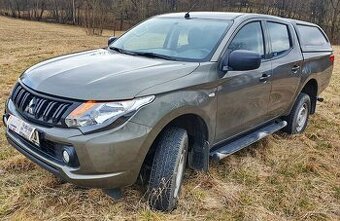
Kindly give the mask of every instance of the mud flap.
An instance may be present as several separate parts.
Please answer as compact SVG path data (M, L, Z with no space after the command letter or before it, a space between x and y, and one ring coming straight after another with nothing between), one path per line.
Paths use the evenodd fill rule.
M116 200L118 200L122 198L123 196L123 194L120 188L115 188L117 189L103 189L103 192L113 199Z
M198 171L202 171L207 172L209 168L209 145L208 141L204 141L203 144L198 142L194 144L190 151L189 152L188 159L188 163L190 168Z

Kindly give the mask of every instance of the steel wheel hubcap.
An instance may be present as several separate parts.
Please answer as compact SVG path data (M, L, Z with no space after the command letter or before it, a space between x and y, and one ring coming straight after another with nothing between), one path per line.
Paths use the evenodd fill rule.
M306 103L304 103L300 109L297 116L297 131L301 131L305 125L306 121L307 121L308 113L308 107Z

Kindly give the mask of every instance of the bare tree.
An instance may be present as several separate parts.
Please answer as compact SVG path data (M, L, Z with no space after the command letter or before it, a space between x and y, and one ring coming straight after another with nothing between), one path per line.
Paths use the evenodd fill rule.
M104 25L107 23L110 18L107 14L107 8L110 4L109 0L86 0L85 3L84 18L83 25L85 28L87 33L91 35L102 35L103 29L104 29Z
M41 20L78 25L83 25L89 34L101 34L104 27L115 30L125 30L133 25L146 18L157 14L180 11L188 11L193 5L197 5L191 10L225 11L248 12L261 13L281 16L309 21L319 24L324 28L334 42L339 41L340 27L340 0L0 0L0 14L8 16L33 20Z
M329 0L330 2L331 7L333 10L333 12L331 22L331 29L330 33L331 37L332 40L336 40L335 39L336 30L339 25L337 24L340 10L340 0Z

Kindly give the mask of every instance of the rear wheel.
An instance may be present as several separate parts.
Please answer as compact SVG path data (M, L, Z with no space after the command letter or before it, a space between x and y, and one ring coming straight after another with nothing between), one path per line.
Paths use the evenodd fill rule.
M304 93L301 93L298 97L296 101L290 114L285 119L288 123L288 125L282 130L290 134L295 134L302 133L305 129L308 123L308 121L311 109L311 101L310 96Z
M169 128L164 131L159 140L154 157L151 170L149 184L149 205L154 209L164 211L171 211L176 207L180 192L184 173L186 166L188 150L188 136L186 130L174 127L173 128Z

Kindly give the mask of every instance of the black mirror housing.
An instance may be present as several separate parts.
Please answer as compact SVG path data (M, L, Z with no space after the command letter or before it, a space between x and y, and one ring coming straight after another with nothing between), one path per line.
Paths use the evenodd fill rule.
M109 37L108 42L108 46L109 46L115 41L119 38L118 37L112 36L113 37Z
M236 50L232 52L231 52L228 58L228 66L230 70L230 68L234 71L243 71L254 70L259 68L261 64L261 55L255 52L244 50Z

